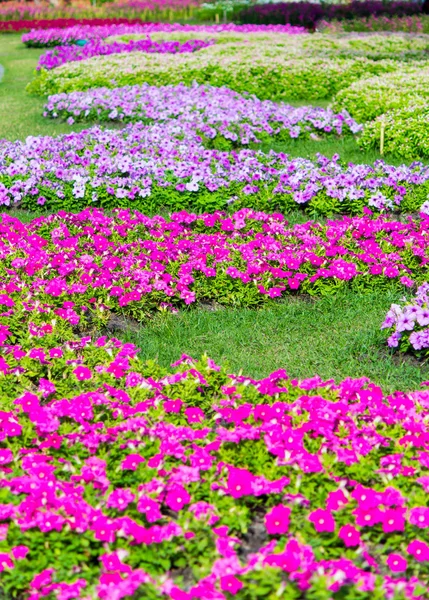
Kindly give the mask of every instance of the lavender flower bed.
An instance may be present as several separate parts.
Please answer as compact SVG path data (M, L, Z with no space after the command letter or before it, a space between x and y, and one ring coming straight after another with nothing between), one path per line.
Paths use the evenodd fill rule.
M132 52L163 53L171 54L178 53L193 52L205 47L212 45L215 41L205 40L190 40L182 43L178 41L164 41L158 42L148 39L142 40L130 41L126 43L115 42L109 43L105 43L99 40L92 40L83 46L73 45L58 46L54 50L50 50L40 57L36 70L44 68L49 70L68 62L81 61L96 56L102 56Z
M334 113L329 109L308 106L294 107L286 104L260 100L253 96L243 96L225 87L219 88L195 84L191 88L184 85L158 87L146 85L117 88L97 88L84 92L75 92L50 96L43 112L46 117L67 119L69 123L84 121L115 121L152 123L175 119L179 127L182 122L185 127L190 126L208 143L213 144L220 138L224 144L228 141L233 145L246 145L250 143L270 139L296 138L301 136L355 134L361 131L362 127L349 117L347 112Z
M144 25L126 25L128 24L97 26L76 26L64 29L56 28L32 31L23 35L22 40L27 46L36 47L46 47L73 44L80 40L100 40L113 36L133 34L149 34L153 32L199 32L207 34L228 32L241 34L258 33L272 33L292 35L306 33L305 28L287 25L237 25L233 24L211 25L186 25L162 23L153 23Z
M382 326L383 329L388 329L391 333L388 342L389 347L394 348L398 348L402 351L406 351L411 350L424 355L428 355L429 343L429 283L424 283L418 290L416 296L408 302L404 300L403 305L393 304L391 307Z
M129 125L120 131L105 130L95 127L85 131L57 137L30 137L24 142L3 141L0 145L0 203L7 206L19 205L34 210L42 205L51 210L63 208L75 210L90 205L107 207L128 206L153 214L164 208L171 210L190 208L198 212L244 206L265 210L279 209L283 211L299 206L327 214L342 212L360 213L366 204L376 210L419 210L426 201L429 191L429 168L419 163L394 167L379 161L373 165L340 165L337 155L330 159L320 157L317 163L304 159L290 159L287 155L271 151L267 154L253 150L224 152L205 148L192 125L169 120L164 123L147 126L140 124Z

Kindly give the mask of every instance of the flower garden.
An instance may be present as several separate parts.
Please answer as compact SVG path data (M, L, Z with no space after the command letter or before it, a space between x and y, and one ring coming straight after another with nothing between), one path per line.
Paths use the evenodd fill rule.
M0 62L4 78L0 81L0 572L0 600L146 599L151 600L428 600L429 594L429 37L425 18L417 4L364 2L342 5L215 3L153 1L124 4L57 7L6 2L0 5Z

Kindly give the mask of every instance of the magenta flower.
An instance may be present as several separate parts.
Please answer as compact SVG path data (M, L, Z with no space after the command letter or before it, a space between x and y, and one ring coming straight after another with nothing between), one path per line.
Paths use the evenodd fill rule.
M335 511L339 510L345 506L349 501L347 497L341 489L329 493L327 498L326 505L326 509L330 511Z
M414 540L407 546L407 552L410 554L419 562L429 561L429 547L426 543L419 540Z
M204 420L205 416L204 411L198 407L189 407L185 409L185 414L187 419L190 424L194 423L198 423Z
M176 485L168 491L165 501L165 504L170 508L175 511L180 511L184 506L190 502L191 498L190 496L184 487L179 485Z
M410 524L420 528L429 528L429 508L425 507L416 507L411 510L409 520Z
M341 527L339 532L338 537L343 540L345 546L350 547L358 546L361 542L361 539L359 531L356 528L349 524Z
M82 366L78 366L73 372L78 380L80 381L85 380L89 380L92 378L92 374L90 369L86 367Z
M392 572L401 572L407 570L407 562L405 558L399 554L393 553L390 553L387 558L386 563Z
M12 548L12 554L15 559L16 560L20 560L25 558L30 550L27 546L23 545L19 545Z
M122 461L121 465L122 469L127 470L131 470L135 471L142 462L145 462L145 460L141 455L137 454L130 454Z
M34 589L38 590L45 586L49 585L52 581L52 576L54 572L54 568L44 570L35 576L33 578L30 585Z
M317 532L327 532L332 533L335 529L335 521L330 512L319 508L311 513L308 517L308 521L312 522Z
M10 557L7 553L0 553L0 573L6 570L7 569L11 569L14 567L14 563Z
M268 533L272 535L277 534L284 534L288 532L289 526L289 519L291 511L289 507L279 504L271 509L265 516L265 525Z
M145 515L148 522L151 523L155 522L158 520L162 519L162 515L158 502L147 496L143 496L139 498L137 505L137 510Z
M234 468L236 467L229 467L229 474L227 482L227 492L235 498L239 498L245 495L252 495L253 493L252 485L251 485L254 478L252 474L248 471L244 469Z
M12 462L14 458L12 451L10 449L6 448L7 449L0 449L0 466L8 464Z
M397 531L404 531L405 525L405 516L404 518L405 509L401 508L396 509L389 509L385 511L382 515L382 523L383 531L386 533Z
M135 495L128 489L117 489L112 492L107 499L106 506L110 508L115 508L119 510L125 510L131 502L132 503L135 499Z
M237 594L243 587L243 583L236 577L232 575L228 575L220 578L220 586L222 591L226 591L233 595Z

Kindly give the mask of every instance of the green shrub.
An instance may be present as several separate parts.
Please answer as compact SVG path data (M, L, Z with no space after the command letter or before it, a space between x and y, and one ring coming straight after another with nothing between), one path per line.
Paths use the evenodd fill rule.
M429 67L417 69L413 67L405 66L392 72L354 82L349 88L345 88L338 92L334 98L332 106L334 110L345 109L359 122L369 121L391 110L397 110L416 103L422 103L422 99L429 99Z
M341 89L347 88L355 81L363 77L396 71L398 63L392 60L375 61L360 57L356 59L315 57L292 57L286 48L271 46L264 47L259 44L246 45L229 43L208 48L193 54L162 55L135 53L95 57L88 60L66 64L49 71L42 70L28 87L30 93L45 95L61 92L69 92L104 86L112 88L127 85L147 83L151 85L162 85L184 83L188 85L195 81L202 84L206 83L217 87L226 86L238 92L254 94L263 99L279 100L288 98L314 100L330 98Z
M429 157L429 104L412 105L401 110L389 112L366 125L362 136L360 139L360 144L363 149L378 148L380 143L381 129L383 122L385 126L384 141L384 148L386 153L391 154L409 160Z

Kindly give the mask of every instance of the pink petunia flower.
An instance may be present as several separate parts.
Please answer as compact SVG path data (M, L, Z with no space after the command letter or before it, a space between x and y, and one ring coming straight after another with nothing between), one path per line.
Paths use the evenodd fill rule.
M92 378L92 374L90 369L86 367L82 366L78 366L73 372L76 377L79 381L85 380L89 380Z
M291 511L289 507L279 504L271 509L265 516L265 525L268 533L272 535L277 534L284 534L288 532L289 526L289 519Z
M312 522L317 532L328 532L332 533L335 529L335 521L330 512L322 509L318 509L309 514L308 521Z
M410 554L419 562L429 561L429 547L426 543L419 540L414 540L407 546L407 552Z
M338 537L343 540L345 546L350 547L358 546L361 542L361 539L359 531L349 523L341 528L339 532Z
M243 588L243 583L236 577L232 575L228 575L220 578L220 586L223 591L228 591L231 595L235 595Z
M386 563L392 572L401 572L407 570L407 562L405 558L399 554L395 553L390 553L387 558Z
M184 487L179 485L176 485L168 491L165 501L165 504L170 508L175 511L181 510L184 506L190 502L191 498L189 494Z

